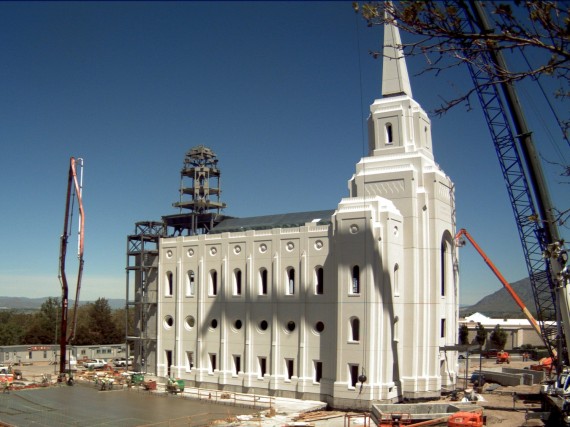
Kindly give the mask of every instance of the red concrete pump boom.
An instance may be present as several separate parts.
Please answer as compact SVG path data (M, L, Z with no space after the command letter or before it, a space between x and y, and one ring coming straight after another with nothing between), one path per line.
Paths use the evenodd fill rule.
M531 325L540 337L542 337L541 331L539 325L526 306L494 264L473 238L467 231L466 229L461 229L455 237L455 239L459 247L463 245L459 243L462 236L463 236L469 240L469 241L502 284L507 291L511 296L529 321Z
M71 157L68 178L63 232L60 239L59 275L62 291L62 306L60 328L60 378L66 373L66 348L68 343L74 338L77 315L77 311L84 263L83 257L84 245L84 213L82 199L82 185L83 159ZM74 195L77 199L79 212L78 239L78 270L73 321L68 334L68 285L66 273L66 259L69 224L72 213L72 202ZM79 164L80 172L80 179L78 180L76 168Z

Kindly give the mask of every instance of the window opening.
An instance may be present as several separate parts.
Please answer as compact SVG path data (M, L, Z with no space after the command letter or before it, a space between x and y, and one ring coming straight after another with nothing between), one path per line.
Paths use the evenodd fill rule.
M195 292L195 274L193 271L189 271L188 274L188 284L187 295L190 296L194 296Z
M352 387L356 387L358 380L359 365L355 364L349 364L349 368L350 382Z
M233 360L234 358L234 374L237 375L241 370L241 356L237 355L234 355Z
M187 364L187 369L190 370L194 367L193 360L193 352L189 351L186 352Z
M321 361L314 361L314 381L319 384L322 377L322 365L323 365Z
M242 294L242 274L241 270L238 269L234 271L234 295L239 296Z
M295 269L290 267L287 271L287 279L288 283L287 294L289 295L293 295L295 291Z
M217 276L217 271L213 270L210 273L210 295L212 296L216 296L218 291Z
M213 373L217 368L217 355L213 353L210 353L209 357L210 359L210 373Z
M386 131L386 136L387 144L392 144L393 142L393 133L392 126L389 122L385 127Z
M173 294L173 273L171 272L167 272L167 283L166 296L172 296Z
M360 292L360 275L359 266L355 265L352 270L352 293L355 294L359 294Z
M263 378L267 373L267 358L265 357L260 357L258 358L259 364L259 373L261 378Z
M260 295L267 295L268 291L268 273L267 269L263 268L260 271L260 290L259 288Z
M443 338L445 337L446 327L446 319L441 319L441 329L440 334L441 338Z
M292 378L294 371L294 360L292 359L285 359L286 365L287 374L287 378L290 380Z
M356 316L351 319L351 340L357 342L359 341L359 337L360 333L359 334L360 324L359 320Z
M324 271L322 267L318 267L316 270L316 287L315 291L317 295L322 295L324 292L324 281L323 283L324 275Z

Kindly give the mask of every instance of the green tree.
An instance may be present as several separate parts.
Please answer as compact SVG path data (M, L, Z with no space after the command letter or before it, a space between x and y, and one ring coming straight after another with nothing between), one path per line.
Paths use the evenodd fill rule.
M21 343L25 332L25 327L23 326L31 323L32 314L20 313L14 310L0 312L0 346L17 345Z
M504 349L504 347L507 341L507 333L501 328L499 324L497 324L492 332L490 336L490 339L494 346L498 348L499 349Z
M58 335L56 338L56 332L59 328L59 323L60 319L59 314L61 310L59 298L48 297L41 306L39 311L33 315L31 321L22 338L22 344L53 344L58 342L59 338Z
M481 323L477 323L475 341L481 346L483 346L487 338L487 333L488 333L485 328Z
M465 345L469 344L469 342L468 338L469 332L468 328L466 324L462 324L459 329L459 342L461 345Z
M105 344L115 344L125 342L124 326L120 329L114 318L112 310L107 299L100 298L93 302L80 307L78 313L78 321L74 343L78 345Z

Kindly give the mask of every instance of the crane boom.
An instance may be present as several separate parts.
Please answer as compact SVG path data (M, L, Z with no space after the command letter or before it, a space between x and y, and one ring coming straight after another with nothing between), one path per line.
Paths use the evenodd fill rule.
M83 160L71 157L68 176L63 232L60 238L59 275L62 291L62 308L60 324L60 336L59 340L60 346L60 378L66 373L66 348L68 343L74 338L77 315L77 310L84 262L83 258L84 246L84 212L82 200L82 184ZM79 213L78 242L78 261L79 261L74 308L74 315L71 329L68 335L68 296L69 292L66 271L66 261L69 224L72 213L72 208L71 204L73 197L73 190L78 201ZM77 165L79 165L80 171L80 179L78 182L77 171Z
M461 229L456 235L455 239L458 243L463 235L469 241L502 284L507 291L512 297L532 326L537 334L542 337L541 330L538 323L527 307L491 260L473 238L467 231L466 229Z

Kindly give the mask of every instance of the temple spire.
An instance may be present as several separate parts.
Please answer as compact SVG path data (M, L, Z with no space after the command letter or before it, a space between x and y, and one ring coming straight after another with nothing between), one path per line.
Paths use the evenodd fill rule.
M383 62L382 79L382 96L387 97L405 94L412 97L412 92L403 50L398 48L401 44L401 40L398 28L391 23L386 22L384 29Z

